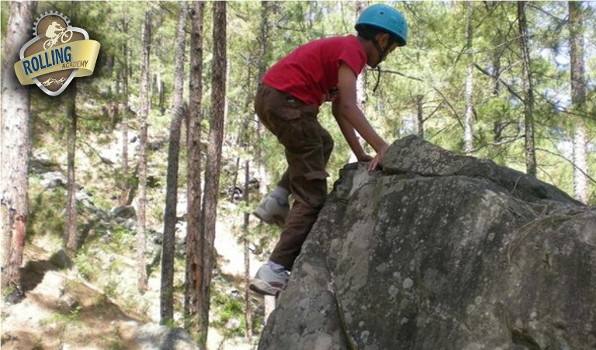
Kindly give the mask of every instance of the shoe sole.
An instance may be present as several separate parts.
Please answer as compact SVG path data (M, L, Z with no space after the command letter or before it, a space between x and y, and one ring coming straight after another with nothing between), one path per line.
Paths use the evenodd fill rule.
M273 296L277 298L281 292L281 289L274 287L267 283L259 280L252 280L249 285L249 289L256 293L263 295L269 295Z
M274 224L282 228L284 227L285 221L284 217L280 216L274 216L270 218L267 218L256 211L255 210L252 214L256 216L259 219L267 224Z

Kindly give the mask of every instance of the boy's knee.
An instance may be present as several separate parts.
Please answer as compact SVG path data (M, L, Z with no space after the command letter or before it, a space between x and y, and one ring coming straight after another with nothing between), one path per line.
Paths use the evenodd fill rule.
M306 191L308 199L307 202L313 209L320 210L325 202L327 194L327 184L326 180L329 175L326 171L313 171L305 174L305 178L309 186L310 190Z

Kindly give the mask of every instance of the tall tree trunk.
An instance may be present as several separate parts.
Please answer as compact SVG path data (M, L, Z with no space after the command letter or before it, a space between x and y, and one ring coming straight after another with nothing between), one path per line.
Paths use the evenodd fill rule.
M202 239L205 244L202 251L203 269L200 300L201 306L200 314L201 320L200 326L202 338L202 345L206 344L209 320L210 286L214 264L214 246L217 210L219 181L225 112L226 80L227 45L226 32L226 2L218 1L213 3L213 49L214 55L212 63L212 107L206 164L204 198L202 209Z
M423 101L424 95L420 94L416 96L416 100L417 122L417 134L420 138L424 138L424 116L423 105Z
M537 169L534 136L534 124L533 107L534 103L531 68L529 50L528 29L525 11L526 1L517 1L518 20L518 24L520 36L520 43L522 58L522 69L523 93L525 106L524 113L525 135L525 147L526 169L527 174L535 177Z
M249 241L248 234L249 236L250 213L247 211L244 212L243 233L244 266L244 281L246 286L249 285L251 276L250 273L250 256ZM245 305L245 336L249 341L252 341L253 334L252 329L252 310L250 300L250 292L248 288L245 288L245 293L244 297ZM245 164L244 189L244 200L247 207L250 205L249 186L250 172L250 161L246 160Z
M64 244L69 253L74 255L78 249L77 232L76 190L75 167L76 141L77 120L76 105L77 85L75 79L70 84L71 93L67 100L68 105L67 110L67 117L70 122L67 137L67 179L68 177L67 194L66 219L65 223Z
M571 71L571 88L572 110L574 114L573 156L574 170L574 194L575 198L587 204L589 197L588 160L587 153L587 132L585 123L586 107L586 87L584 53L584 32L582 2L577 2L572 1L568 2L569 10L570 51Z
M164 116L165 110L165 84L162 78L161 79L161 75L158 71L158 91L159 95L158 96L159 102L159 106L160 114Z
M129 174L128 159L128 133L129 129L128 125L128 121L131 116L131 110L129 104L129 78L128 41L128 36L122 45L124 61L121 72L121 79L123 86L123 93L124 99L123 106L120 110L122 118L121 121L121 125L122 165L121 192L119 200L119 205L124 206L130 204L128 200L131 189L130 183L128 178ZM129 20L127 7L124 7L125 15L122 20L123 31L127 35L129 31Z
M147 10L145 14L145 19L142 31L142 59L140 81L140 90L139 97L140 103L138 117L140 126L139 137L139 144L138 177L139 181L138 192L137 233L138 290L142 295L147 291L147 275L145 254L146 246L146 208L147 200L146 195L147 173L147 149L148 127L147 120L150 108L149 89L150 56L151 38L151 10Z
M497 48L495 48L492 55L492 65L493 73L492 77L493 83L492 96L495 98L500 98L501 94L501 89L502 85L500 80L501 72L502 72L501 65L501 49L498 45L500 41L502 36L501 31L497 29L498 37L497 35L493 40L497 42L493 45ZM493 122L493 135L494 147L495 154L501 154L501 143L503 139L503 131L508 122L509 121L499 119Z
M173 286L175 243L175 226L176 222L177 188L179 164L180 138L181 123L184 111L183 104L183 85L185 53L185 31L187 15L187 6L185 2L180 2L179 16L175 44L175 66L174 101L173 112L170 129L168 156L168 164L166 186L166 199L164 219L161 284L160 297L160 323L165 324L173 320Z
M269 14L271 11L275 11L275 7L278 3L274 1L261 1L259 44L258 73L258 80L261 81L266 72L269 53L269 29L270 31ZM257 143L255 149L256 159L259 177L259 193L266 196L271 181L262 147L262 143ZM264 296L264 312L266 316L273 311L275 307L274 297ZM256 140L261 140L264 127L255 113L254 118L256 126L255 131ZM262 225L259 225L259 232L262 228Z
M201 253L203 245L200 236L201 230L200 222L202 191L201 186L201 121L202 117L201 108L202 86L203 36L204 2L193 2L191 10L191 21L192 25L190 45L189 110L188 116L187 139L188 158L187 171L187 201L188 205L187 216L186 254L185 310L187 317L186 329L192 334L199 334L198 319L200 306L199 302L201 273Z
M267 70L267 60L269 48L269 14L271 10L272 4L270 1L261 1L260 23L259 38L258 76L258 81L260 82ZM270 182L270 178L261 144L259 143L255 149L256 159L258 166L259 179L260 183L259 187L259 191L263 196L267 193ZM256 127L255 129L256 139L260 141L263 130L263 126L255 113L254 118Z
M29 146L30 88L22 86L15 77L13 67L19 59L19 50L30 38L30 26L33 21L33 13L36 7L36 2L11 2L8 22L3 40L3 50L6 54L2 67L2 91L1 96L2 114L0 120L0 134L1 138L0 159L0 231L2 235L1 258L2 268L1 288L9 285L20 286L20 274L19 269L22 263L28 213L28 184Z
M472 97L474 88L473 83L474 60L473 49L473 2L466 2L465 4L467 25L466 38L466 55L467 59L465 93L465 104L464 123L463 152L469 156L473 151L473 97Z

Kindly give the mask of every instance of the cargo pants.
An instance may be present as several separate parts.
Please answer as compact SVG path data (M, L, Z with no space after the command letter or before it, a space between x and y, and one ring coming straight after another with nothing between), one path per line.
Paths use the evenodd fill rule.
M287 217L280 238L271 255L270 260L283 266L288 270L292 269L293 265L310 230L317 218L326 198L327 192L327 180L328 174L325 169L334 145L331 135L320 124L317 119L319 107L315 105L308 105L288 94L262 84L259 88L255 100L255 110L260 120L266 128L274 134L285 149L285 154L288 166L278 185L288 189L294 197L294 202Z

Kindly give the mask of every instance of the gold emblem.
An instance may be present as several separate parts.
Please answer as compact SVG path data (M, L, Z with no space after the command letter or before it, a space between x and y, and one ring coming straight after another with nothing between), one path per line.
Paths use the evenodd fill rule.
M42 91L51 96L56 96L63 92L72 80L76 77L82 77L91 75L94 69L100 45L97 41L89 40L88 34L84 29L70 26L70 22L62 13L54 12L49 12L37 19L33 28L35 36L20 49L20 60L14 66L16 74L21 84L26 85L35 83Z

